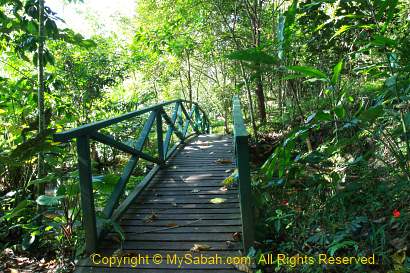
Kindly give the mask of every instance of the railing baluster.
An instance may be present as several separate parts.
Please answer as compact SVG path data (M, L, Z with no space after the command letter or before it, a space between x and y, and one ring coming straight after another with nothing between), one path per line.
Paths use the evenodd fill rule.
M112 194L109 199L105 208L104 209L104 213L108 218L111 217L115 207L118 203L118 202L131 175L140 157L133 155L128 162ZM134 148L138 150L142 150L157 115L157 110L151 111L151 113L141 132L141 133Z
M163 146L163 153L165 157L166 157L168 153L169 145L172 135L173 132L175 127L175 123L177 119L179 110L180 102L176 102L172 118L172 123L174 124L174 128L173 126L169 126L165 139ZM175 128L179 130L181 129L177 128Z
M77 139L77 143L78 163L80 183L81 201L81 206L83 214L83 222L85 231L86 247L86 252L90 253L97 248L97 234L96 219L94 201L93 195L92 178L92 173L90 153L90 144L88 136L79 136Z
M163 133L162 122L162 118L161 111L163 111L163 109L159 109L161 110L157 112L156 120L157 138L158 156L161 162L161 166L165 160L164 152Z

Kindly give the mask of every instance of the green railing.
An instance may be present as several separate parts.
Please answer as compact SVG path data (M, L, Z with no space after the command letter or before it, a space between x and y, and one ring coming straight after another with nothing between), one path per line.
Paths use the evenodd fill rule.
M235 151L236 165L238 170L240 207L242 219L242 233L243 247L246 253L254 244L254 236L253 213L253 202L251 192L250 161L249 155L248 136L249 138L244 122L239 98L236 96L233 97L233 117L234 127L233 131L234 135L234 139L233 139Z
M66 142L75 138L77 146L79 176L80 182L81 206L83 214L83 222L86 240L86 251L90 253L97 248L99 237L104 233L101 225L97 225L93 193L90 148L90 139L113 147L132 156L126 165L103 211L106 217L116 221L122 216L125 211L146 186L161 167L167 162L179 145L185 142L191 136L204 133L209 133L210 129L209 119L203 110L196 103L183 100L174 100L124 114L117 117L89 124L64 132L55 134L53 139L58 142ZM131 145L126 144L109 135L99 132L100 130L144 114L149 115L136 141ZM154 167L126 198L119 204L127 183L140 158L156 164ZM143 152L144 146L155 123L156 125L157 155L153 156ZM172 134L177 136L179 141L170 149ZM171 107L174 106L172 116L168 115L164 107ZM168 128L166 132L162 129L164 121ZM193 128L193 132L189 134L189 128ZM188 114L187 108L191 108Z

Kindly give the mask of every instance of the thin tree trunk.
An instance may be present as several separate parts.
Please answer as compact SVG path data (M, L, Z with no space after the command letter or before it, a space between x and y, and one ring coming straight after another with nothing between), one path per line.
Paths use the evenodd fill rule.
M38 4L39 14L39 35L38 39L39 43L38 48L38 116L39 124L38 131L39 135L44 134L45 129L45 109L44 94L45 90L44 73L44 31L44 0L39 0ZM42 178L45 174L45 168L44 155L41 151L38 156L38 178ZM37 194L40 195L44 194L45 190L45 187L43 183L39 183L37 190Z

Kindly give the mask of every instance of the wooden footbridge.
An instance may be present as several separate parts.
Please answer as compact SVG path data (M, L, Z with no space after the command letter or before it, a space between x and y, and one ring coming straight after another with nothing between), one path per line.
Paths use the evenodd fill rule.
M56 141L65 142L75 138L77 146L83 219L87 257L78 263L77 272L134 272L161 273L182 272L186 273L215 272L238 272L238 266L240 253L246 253L253 243L252 206L250 188L248 137L241 113L239 99L235 97L233 103L234 137L210 135L210 124L206 114L196 103L182 100L171 101L125 114L118 117L90 124L54 135ZM108 230L98 221L94 204L90 147L90 140L105 144L131 155L123 172L102 213L108 219L120 225L126 237L120 240L113 230ZM143 115L148 116L135 142L123 142L106 132L106 128ZM124 196L126 186L140 158L156 164L142 181L128 195ZM156 155L150 155L142 150L152 131L156 140ZM232 176L234 182L226 187L221 183L227 176ZM187 257L193 257L179 264L177 257ZM179 140L170 148L173 134ZM197 263L195 259L202 256L207 258Z

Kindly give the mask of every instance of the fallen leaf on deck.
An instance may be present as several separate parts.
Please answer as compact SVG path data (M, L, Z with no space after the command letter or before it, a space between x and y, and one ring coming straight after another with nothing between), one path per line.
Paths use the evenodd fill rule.
M226 201L226 199L222 198L214 198L209 201L214 204L218 204L222 203Z
M157 218L158 220L158 218L157 214L153 213L149 215L144 218L143 222L146 223L151 223L155 221Z
M221 164L232 164L232 160L228 159L219 159L215 161L216 163Z
M229 189L228 188L224 186L218 189L221 190L219 191L225 192Z
M205 251L210 249L211 247L208 245L202 244L204 245L200 244L194 244L194 245L190 250L190 251L195 252Z
M178 224L174 223L169 223L165 225L168 227L178 227Z
M228 186L232 184L233 182L234 184L234 178L232 176L228 176L230 177L225 178L222 183L223 183L224 186Z
M241 233L239 232L235 232L232 236L234 241L240 241L241 239Z

